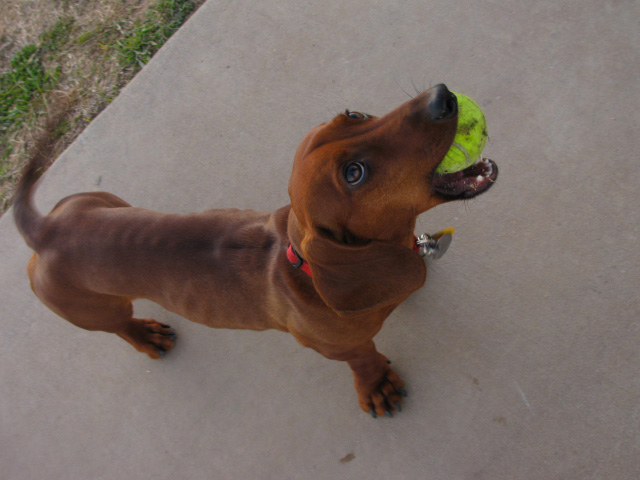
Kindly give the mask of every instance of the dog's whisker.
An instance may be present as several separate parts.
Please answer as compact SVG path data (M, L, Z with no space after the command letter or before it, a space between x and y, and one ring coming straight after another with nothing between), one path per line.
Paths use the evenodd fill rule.
M428 90L427 89L427 75L425 72L425 75L423 77L422 87L422 91ZM429 86L431 83L431 79L429 82Z
M396 77L394 77L394 80L397 85L400 89L406 95L411 99L415 98L405 90L401 85Z
M419 96L421 92L418 89L414 82L413 78L411 78L411 83L413 87L417 97L418 94Z

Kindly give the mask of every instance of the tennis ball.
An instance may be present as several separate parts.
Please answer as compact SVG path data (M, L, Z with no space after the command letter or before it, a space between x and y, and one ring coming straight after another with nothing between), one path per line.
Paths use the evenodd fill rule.
M456 92L452 92L457 96L458 110L458 116L457 131L451 147L442 161L435 170L436 173L443 174L454 173L462 170L474 164L478 159L483 150L488 136L485 118L481 109L471 98Z

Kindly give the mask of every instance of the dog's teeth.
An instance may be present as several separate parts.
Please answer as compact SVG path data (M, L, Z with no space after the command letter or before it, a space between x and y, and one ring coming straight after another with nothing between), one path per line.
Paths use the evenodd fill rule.
M490 159L483 159L483 160L488 168L488 171L487 171L485 176L490 177L493 173L493 165L491 161L488 160Z
M477 183L478 182L480 182L484 181L484 177L480 175L479 174L476 178Z

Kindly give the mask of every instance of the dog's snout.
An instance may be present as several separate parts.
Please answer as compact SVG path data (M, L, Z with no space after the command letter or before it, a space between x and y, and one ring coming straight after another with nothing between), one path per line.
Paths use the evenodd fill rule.
M430 119L435 121L448 119L454 117L457 113L458 110L456 97L444 84L440 84L432 87L427 105L427 112Z

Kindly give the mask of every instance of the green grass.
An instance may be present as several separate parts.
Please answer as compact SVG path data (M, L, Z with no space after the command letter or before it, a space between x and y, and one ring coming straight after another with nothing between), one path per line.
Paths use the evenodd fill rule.
M43 53L48 53L46 52L54 53L59 51L69 42L75 21L72 17L61 17L51 29L40 36L40 48Z
M58 68L51 71L45 70L42 63L43 50L35 45L27 45L14 55L11 61L9 70L0 77L0 145L3 151L1 159L6 157L12 149L8 146L7 134L21 125L30 113L34 99L43 95L55 85L59 72Z
M13 150L9 141L10 134L19 128L33 113L34 102L41 98L57 84L60 73L60 66L47 69L43 65L45 60L57 53L68 41L74 22L72 18L65 17L59 19L50 30L46 31L40 36L38 45L30 44L25 46L14 55L10 63L10 68L0 78L0 174L4 173L5 168L1 162L9 156Z
M14 55L11 61L9 70L0 76L0 136L5 134L8 130L20 126L30 111L33 99L42 95L55 86L61 69L46 70L43 65L43 61L47 55L57 51L68 39L73 23L73 19L61 18L52 29L41 35L39 45L30 44L24 47Z
M119 54L119 60L123 66L138 69L145 65L155 53L178 29L195 8L195 4L189 0L161 0L155 7L151 9L145 19L136 26L134 30L116 43L116 48Z

